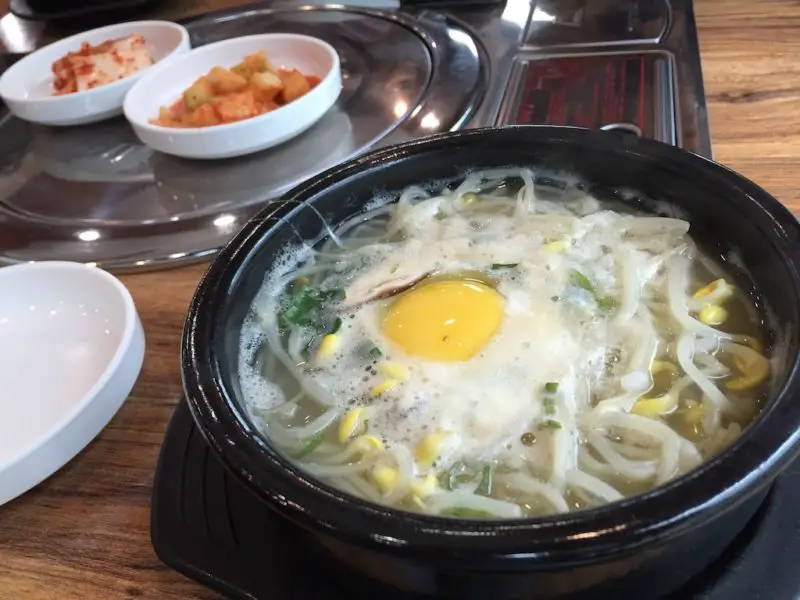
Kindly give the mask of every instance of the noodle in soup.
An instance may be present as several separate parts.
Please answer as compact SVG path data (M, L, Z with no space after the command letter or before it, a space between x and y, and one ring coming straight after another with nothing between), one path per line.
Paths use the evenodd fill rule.
M291 247L266 278L242 330L239 369L243 398L251 420L270 442L306 472L336 488L369 501L434 515L475 518L535 517L589 508L641 493L689 471L730 444L757 413L766 396L770 371L755 300L735 287L732 277L694 245L686 220L642 214L596 200L581 186L538 177L528 168L471 173L459 183L433 193L420 187L407 188L398 196L377 198L362 212L319 239Z

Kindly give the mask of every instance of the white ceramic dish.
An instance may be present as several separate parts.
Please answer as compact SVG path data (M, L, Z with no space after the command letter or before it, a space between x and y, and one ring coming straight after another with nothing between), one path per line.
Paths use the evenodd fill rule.
M185 28L177 24L164 21L136 21L103 27L78 34L51 44L29 55L17 62L0 77L0 95L12 113L21 119L47 125L62 126L77 125L100 121L121 114L125 96L138 80L155 67L191 50L189 35ZM137 32L143 36L156 64L118 81L86 91L58 96L52 94L52 63L71 51L77 51L84 41L95 45L107 40L123 37Z
M97 268L69 262L42 262L0 268L0 505L29 490L66 464L104 428L126 399L140 372L145 348L144 334L130 293L115 277Z
M215 159L245 155L278 145L309 129L335 104L342 87L339 57L334 49L324 41L308 36L292 34L262 34L231 39L203 46L162 66L155 67L133 87L125 99L124 111L135 132L143 143L160 152L186 158ZM277 68L298 69L305 75L317 75L321 82L306 95L271 112L238 122L203 128L170 128L151 124L149 120L157 118L161 107L172 105L195 80L216 66L231 67L242 61L244 56L264 50Z

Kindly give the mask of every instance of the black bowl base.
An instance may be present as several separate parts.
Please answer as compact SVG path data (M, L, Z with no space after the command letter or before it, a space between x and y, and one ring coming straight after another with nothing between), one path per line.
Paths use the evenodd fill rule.
M253 598L275 600L320 599L319 589L325 589L325 600L416 600L420 599L367 581L353 581L349 586L332 572L333 566L306 542L301 532L278 517L226 471L206 444L196 428L185 403L181 402L171 420L159 458L152 499L151 535L155 551L165 564L230 598ZM778 479L765 502L731 547L709 569L667 600L730 600L734 598L765 598L785 600L800 598L800 578L795 573L800 556L800 467L799 461Z

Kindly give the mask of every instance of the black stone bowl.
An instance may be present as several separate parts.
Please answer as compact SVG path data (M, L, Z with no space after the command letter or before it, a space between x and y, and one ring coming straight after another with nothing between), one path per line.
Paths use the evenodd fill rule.
M800 314L800 226L791 213L765 191L739 175L711 161L661 143L613 133L558 127L509 127L446 134L377 151L327 171L297 187L245 225L208 269L190 306L183 338L182 367L185 391L195 422L224 464L274 511L300 526L332 558L345 578L372 577L417 594L469 599L600 598L655 598L677 588L715 559L745 525L764 498L772 481L798 453L800 414L798 364ZM466 169L499 167L524 164L539 170L573 172L599 196L638 202L614 192L622 187L671 204L690 217L692 236L713 256L735 249L745 268L736 274L739 284L757 291L773 316L774 333L781 339L775 393L762 413L731 447L696 470L643 495L591 510L535 520L482 521L447 519L393 510L347 496L299 471L258 434L243 409L237 372L239 328L263 279L281 248L299 236L312 240L324 233L321 217L335 224L359 212L377 191L390 191L429 181L460 177Z

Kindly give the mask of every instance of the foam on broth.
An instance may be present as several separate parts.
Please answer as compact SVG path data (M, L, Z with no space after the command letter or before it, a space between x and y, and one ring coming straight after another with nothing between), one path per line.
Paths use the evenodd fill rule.
M251 419L269 441L309 473L346 492L395 507L444 516L483 518L533 517L588 508L646 491L694 468L729 445L754 418L767 397L770 369L757 301L738 288L730 274L693 244L689 224L661 202L646 207L665 216L626 212L626 205L596 200L575 179L511 169L467 173L463 180L409 188L398 194L381 193L360 213L320 240L287 248L266 278L241 331L240 388Z

